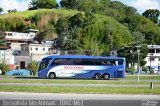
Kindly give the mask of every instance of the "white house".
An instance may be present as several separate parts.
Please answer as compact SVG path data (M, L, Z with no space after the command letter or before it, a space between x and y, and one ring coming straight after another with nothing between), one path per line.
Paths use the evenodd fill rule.
M21 51L22 55L24 53L30 54L29 55L35 54L39 55L37 54L54 54L54 51L52 45L48 44L21 44Z
M146 47L150 50L149 51L146 58L145 57L145 61L148 62L144 65L147 67L150 67L156 69L160 69L160 45L149 45ZM111 52L110 50L110 56L117 56L118 55L116 50L112 50ZM140 52L141 54L141 51Z
M147 62L145 66L149 66L149 67L158 69L160 65L160 45L149 45L147 46L149 50L147 57L145 59L146 63Z
M31 29L27 32L29 33L25 33L13 32L7 32L9 31L4 32L5 37L6 41L6 45L12 47L10 48L14 51L15 50L20 50L20 45L23 44L27 43L31 43L36 35L36 34L38 31L39 30Z
M38 31L39 30L31 29L30 28L29 33L25 33L13 32L5 32L6 40L11 41L20 41L18 42L25 41L32 41Z

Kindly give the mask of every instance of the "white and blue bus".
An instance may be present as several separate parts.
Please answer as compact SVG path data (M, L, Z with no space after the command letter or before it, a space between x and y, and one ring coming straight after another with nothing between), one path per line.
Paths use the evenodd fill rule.
M125 58L121 57L111 57L93 56L73 56L67 55L69 56L61 55L51 55L53 56L49 56L42 59L39 65L39 69L38 74L39 77L44 77L52 79L57 78L93 78L98 80L104 78L102 79L108 80L111 78L124 78L125 76Z

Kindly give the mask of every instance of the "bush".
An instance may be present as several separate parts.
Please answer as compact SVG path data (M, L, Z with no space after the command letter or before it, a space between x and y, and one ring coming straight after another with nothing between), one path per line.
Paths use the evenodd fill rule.
M148 67L143 67L142 70L143 71L146 73L150 70L149 69Z
M38 63L35 61L31 61L33 62L29 63L27 69L32 71L33 75L37 75L36 74L38 70Z
M135 72L135 68L133 67L128 68L127 66L126 71L126 72L131 73L133 75Z
M4 74L9 70L10 70L9 64L8 66L5 62L2 62L0 65L0 70L2 71L2 75L6 75Z
M154 69L152 68L150 68L149 72L151 73L149 74L154 74Z

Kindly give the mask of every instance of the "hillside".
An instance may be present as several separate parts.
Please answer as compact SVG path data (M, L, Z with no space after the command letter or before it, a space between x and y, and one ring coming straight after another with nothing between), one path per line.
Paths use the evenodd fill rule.
M56 25L59 21L59 20L63 18L66 19L72 17L78 13L82 14L86 18L84 12L72 11L74 10L56 9L53 10L49 9L42 9L38 10L28 11L21 12L11 13L3 15L0 16L0 29L3 31L16 31L23 32L28 28L35 28L39 30L39 34L37 35L37 39L44 40L42 39L47 39L51 40L55 38L56 37L61 36L63 32L63 28L59 33L56 29L64 27L59 26L57 26L61 24ZM116 48L117 48L127 43L124 41L131 42L131 35L129 31L128 32L128 28L118 22L114 19L113 18L102 15L94 15L95 17L96 22L94 22L90 24L83 26L85 29L85 31L79 28L78 30L81 30L81 37L75 37L78 39L74 39L79 42L76 47L72 48L75 49L95 49L95 43L98 43L99 49L105 49L107 52L109 49L109 45L107 44L111 44L110 42L112 42ZM112 41L108 42L107 41L107 37L111 37L106 34L105 29L109 30L111 32L107 32L113 35L110 39ZM85 22L81 23L84 24Z
M36 40L40 42L43 40L52 40L58 38L59 43L58 45L61 49L66 50L92 50L94 55L98 47L99 54L106 53L110 50L116 48L120 48L126 45L139 43L148 44L160 44L160 27L156 25L148 19L142 16L131 10L132 14L129 14L128 9L126 13L127 6L123 5L123 9L119 9L114 7L110 7L108 12L100 13L96 13L84 12L75 10L59 9L45 9L33 10L21 12L10 13L0 16L0 30L5 31L9 31L26 32L30 28L34 28L39 30Z

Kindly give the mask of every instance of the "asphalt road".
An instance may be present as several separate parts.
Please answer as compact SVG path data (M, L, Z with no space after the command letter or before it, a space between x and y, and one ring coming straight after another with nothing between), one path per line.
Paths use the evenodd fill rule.
M15 102L19 102L23 100L27 101L28 104L26 106L42 106L38 103L43 103L38 101L45 101L46 104L46 101L50 103L53 103L52 106L160 106L160 95L130 95L112 94L64 94L46 93L29 93L11 92L0 92L0 105L4 106L8 106L13 104ZM49 105L42 105L45 106L51 106ZM21 105L16 105L19 106ZM34 102L34 105L33 104Z
M50 93L31 93L25 92L27 93L17 92L0 92L0 100L7 99L23 99L21 100L26 99L35 100L39 100L43 99L41 100L56 99L73 99L90 100L141 100L145 99L152 100L160 100L160 95L130 95L114 94L66 94Z

